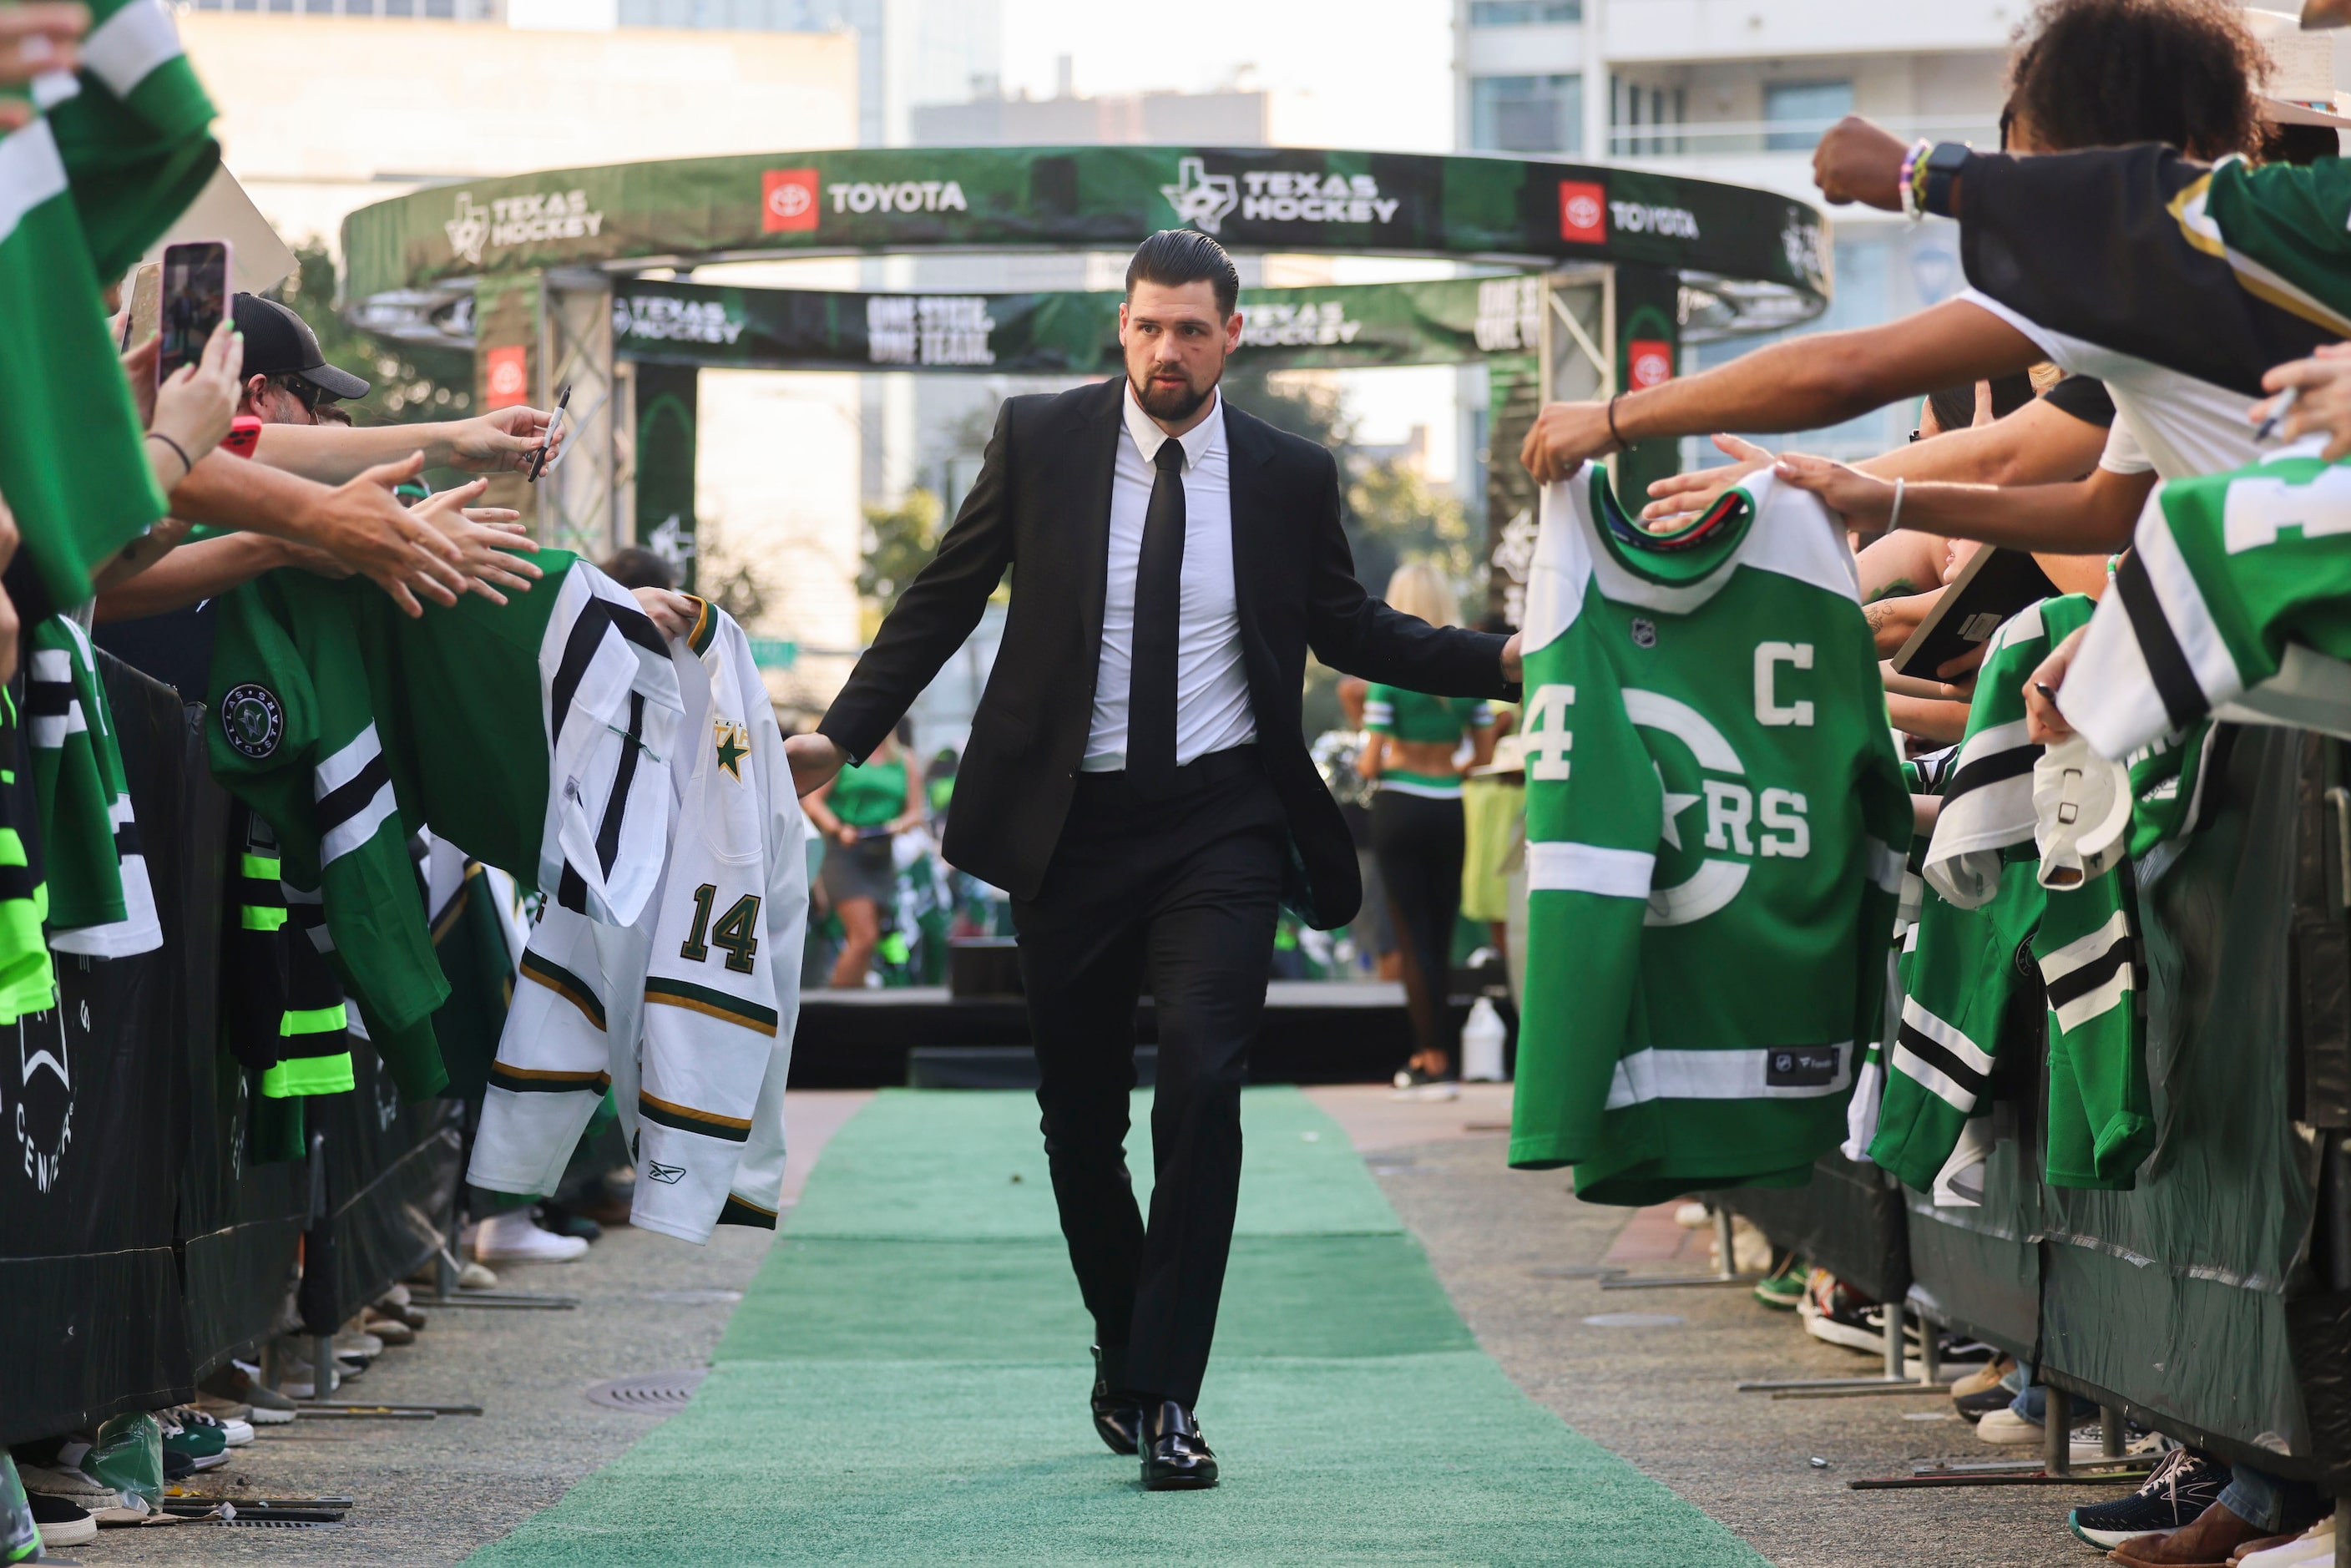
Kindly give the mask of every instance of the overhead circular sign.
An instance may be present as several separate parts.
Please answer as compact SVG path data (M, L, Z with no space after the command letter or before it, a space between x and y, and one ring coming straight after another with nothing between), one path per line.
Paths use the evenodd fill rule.
M348 297L363 322L371 304L462 292L469 278L552 267L652 266L800 254L963 249L1122 249L1157 229L1190 225L1238 250L1433 256L1541 267L1596 260L1672 270L1756 325L1816 315L1831 290L1825 225L1814 208L1770 192L1629 168L1488 156L1443 156L1303 148L1116 147L865 149L648 162L442 184L356 211L343 224Z

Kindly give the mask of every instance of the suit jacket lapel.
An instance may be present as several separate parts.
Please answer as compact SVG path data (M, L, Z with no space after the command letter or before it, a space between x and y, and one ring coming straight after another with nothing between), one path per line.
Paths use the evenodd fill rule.
M1069 434L1074 448L1068 474L1067 501L1075 520L1078 578L1086 648L1100 650L1105 612L1108 537L1118 442L1124 432L1122 417L1125 382L1123 374L1100 383L1103 395L1089 400L1085 412L1069 423Z

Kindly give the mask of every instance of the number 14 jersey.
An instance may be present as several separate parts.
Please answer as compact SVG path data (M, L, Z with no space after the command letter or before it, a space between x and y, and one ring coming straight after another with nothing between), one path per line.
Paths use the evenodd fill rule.
M1818 1155L1839 1144L1859 1055L1881 1030L1886 955L1910 834L1911 809L1892 744L1875 653L1842 531L1814 498L1759 474L1677 536L1650 537L1625 520L1599 467L1545 488L1524 627L1530 948L1509 1159L1521 1168L1573 1165L1577 1193L1592 1200L1644 1205L1707 1186L1802 1184Z

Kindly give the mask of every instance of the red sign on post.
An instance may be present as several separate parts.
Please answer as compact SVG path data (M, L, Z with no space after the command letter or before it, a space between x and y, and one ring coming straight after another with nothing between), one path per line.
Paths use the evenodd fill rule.
M813 231L819 225L819 171L811 168L765 171L762 175L762 232Z
M1606 186L1597 182L1561 181L1559 189L1561 236L1563 241L1595 245L1606 243Z
M528 402L529 390L527 347L520 345L489 348L485 353L486 406L493 410Z
M1675 371L1673 345L1664 340L1629 340L1626 347L1627 375L1630 388L1635 390L1658 385L1673 378Z

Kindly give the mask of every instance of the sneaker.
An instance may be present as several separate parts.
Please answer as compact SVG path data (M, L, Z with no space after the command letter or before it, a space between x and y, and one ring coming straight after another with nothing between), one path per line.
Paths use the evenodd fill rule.
M1774 1261L1765 1278L1755 1285L1752 1291L1753 1298L1761 1305L1777 1311L1796 1311L1803 1299L1810 1269L1807 1261L1792 1250L1783 1252Z
M2334 1548L2333 1521L2330 1517L2286 1543L2254 1552L2248 1552L2232 1559L2239 1568L2324 1568L2333 1561Z
M2002 1381L2016 1364L2012 1357L2003 1354L1993 1355L1985 1364L1954 1383L1950 1391L1955 1399L1985 1393L2001 1386Z
M220 1432L227 1448L242 1447L253 1441L255 1433L251 1424L239 1417L220 1416L196 1404L172 1407L169 1412L170 1417L183 1426L198 1429L211 1428Z
M162 1448L168 1479L171 1461L175 1455L188 1461L192 1472L217 1468L227 1461L225 1433L214 1426L181 1421L182 1411L167 1410L154 1413L162 1428Z
M2004 1407L1983 1416L1977 1424L1977 1434L1983 1441L1997 1446L2029 1446L2037 1448L2044 1442L2044 1424L2032 1421ZM2074 1461L2086 1461L2104 1458L2103 1429L2094 1414L2089 1423L2074 1427L2069 1435L2069 1456Z
M416 1330L401 1318L383 1315L370 1308L360 1315L360 1327L363 1333L388 1346L403 1346L414 1344Z
M513 1209L485 1219L479 1224L474 1244L475 1259L485 1262L527 1261L533 1262L570 1262L586 1254L590 1243L576 1237L557 1236L538 1227L527 1209Z
M120 1507L123 1501L120 1494L76 1466L65 1463L62 1458L49 1464L21 1462L17 1464L18 1476L27 1494L56 1498L94 1513Z
M93 1512L63 1498L47 1494L28 1493L30 1511L45 1550L57 1549L88 1542L96 1538L99 1529Z
M2218 1499L2231 1479L2231 1467L2194 1449L2180 1448L2167 1455L2133 1495L2112 1502L2074 1509L2068 1516L2068 1528L2082 1542L2107 1550L2135 1537L2171 1532L2192 1521Z
M493 1291L498 1288L498 1278L495 1272L480 1262L469 1260L461 1266L457 1279L458 1289L468 1291Z
M602 1227L595 1220L567 1206L549 1202L538 1205L534 1217L540 1228L559 1236L575 1237L591 1243L601 1239Z
M1404 1101L1420 1101L1442 1097L1443 1082L1419 1067L1406 1067L1396 1071L1392 1081L1392 1098ZM1455 1084L1453 1093L1458 1096L1458 1089Z
M257 1367L233 1361L199 1385L203 1396L234 1403L242 1411L245 1419L254 1426L287 1424L295 1419L297 1411L293 1402L284 1395L256 1382Z
M1826 1270L1813 1269L1797 1307L1807 1333L1823 1341L1855 1350L1882 1354L1885 1347L1882 1308Z
M1980 1423L1991 1415L2007 1412L2014 1396L2004 1387L1995 1382L1991 1387L1965 1395L1954 1393L1952 1401L1956 1413L1964 1420L1972 1424ZM2033 1431L2039 1431L2039 1425L2033 1424Z
M370 1364L383 1353L387 1343L383 1339L353 1326L347 1326L333 1336L332 1348L339 1361L355 1357Z

